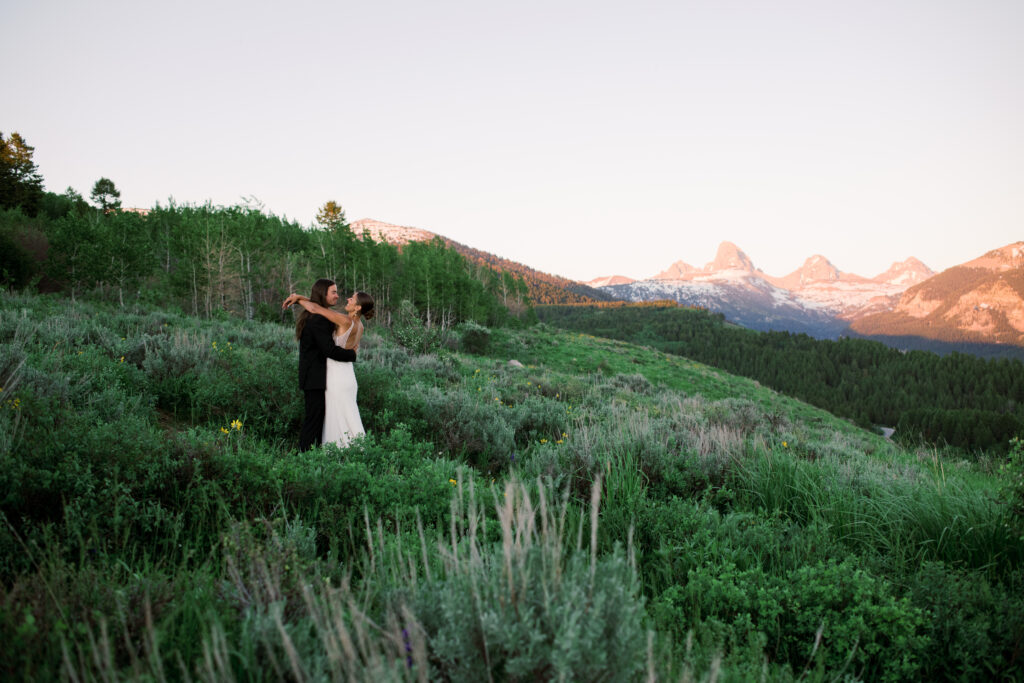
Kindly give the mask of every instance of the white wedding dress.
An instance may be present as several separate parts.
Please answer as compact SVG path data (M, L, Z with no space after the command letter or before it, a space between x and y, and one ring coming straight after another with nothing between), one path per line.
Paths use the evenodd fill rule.
M353 439L365 433L357 407L357 383L354 371L354 364L349 362L340 362L328 359L325 398L325 415L322 439L323 444L334 443L343 448ZM352 325L342 334L334 337L335 345L343 347L356 325Z

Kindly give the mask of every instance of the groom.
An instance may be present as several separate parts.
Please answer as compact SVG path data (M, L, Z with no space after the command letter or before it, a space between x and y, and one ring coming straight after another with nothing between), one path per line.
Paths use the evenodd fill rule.
M336 345L333 338L334 325L322 315L314 315L303 309L297 320L296 336L299 341L299 384L305 395L305 415L300 434L299 452L303 452L321 443L325 411L325 399L327 358L342 362L356 362L355 350L346 349ZM320 279L313 285L310 300L329 309L339 300L336 283L328 279Z

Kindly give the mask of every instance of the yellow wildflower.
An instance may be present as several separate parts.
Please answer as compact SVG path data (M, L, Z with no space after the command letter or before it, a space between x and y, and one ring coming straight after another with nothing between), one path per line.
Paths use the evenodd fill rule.
M788 444L787 441L783 441L782 444L782 445L784 448L788 448Z
M236 419L231 422L231 427L236 430L241 430L243 425L243 424L240 420Z
M125 359L125 357L123 356L121 356L119 361L120 363L124 363Z
M455 479L451 479L450 477L449 482L450 484L454 486L457 485L457 481Z
M227 434L229 433L229 430L223 427L221 427L220 430L222 433Z
M547 439L543 439L543 437L540 441L541 444L543 444L547 443Z

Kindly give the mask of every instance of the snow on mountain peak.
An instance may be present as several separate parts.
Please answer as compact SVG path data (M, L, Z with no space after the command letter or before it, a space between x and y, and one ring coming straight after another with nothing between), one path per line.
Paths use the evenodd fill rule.
M888 270L872 279L873 282L896 285L906 288L932 277L935 273L926 265L915 257L910 257L901 262L894 262Z
M833 282L840 279L840 274L837 268L825 257L819 254L807 259L799 272L801 285L811 282Z

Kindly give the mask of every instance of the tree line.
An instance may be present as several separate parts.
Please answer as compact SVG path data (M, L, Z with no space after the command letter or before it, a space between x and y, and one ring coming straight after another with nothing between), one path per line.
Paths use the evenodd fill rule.
M474 264L439 240L395 246L352 233L340 204L330 200L320 208L315 225L307 227L265 212L259 203L251 200L235 206L159 204L146 210L121 208L120 193L111 179L100 178L92 188L92 205L70 187L62 195L45 191L32 159L33 149L16 133L0 139L0 281L6 287L34 286L43 291L65 291L73 298L88 292L124 304L132 300L158 302L204 318L226 313L250 319L278 319L280 303L289 291L305 292L318 277L335 279L341 291L365 290L373 295L384 318L403 301L409 301L428 325L446 326L469 320L492 326L533 316L522 279Z
M874 341L860 339L818 340L807 335L784 332L757 332L728 324L721 314L681 308L670 303L657 306L603 305L537 306L538 319L559 327L645 345L702 362L747 377L865 426L882 425L895 427L898 439L950 445L971 451L990 450L1005 452L1011 438L1024 433L1024 363L1014 359L985 359L958 353L942 356L922 351L903 352Z

